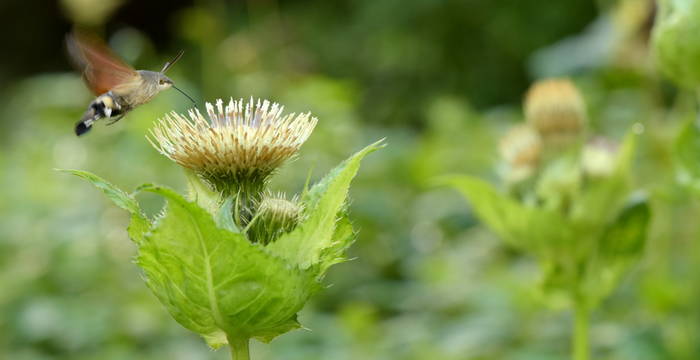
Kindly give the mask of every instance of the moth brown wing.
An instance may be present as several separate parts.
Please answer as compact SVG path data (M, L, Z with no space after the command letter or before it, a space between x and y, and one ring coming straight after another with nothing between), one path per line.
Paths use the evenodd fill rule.
M81 71L88 86L95 95L100 95L119 85L137 81L139 76L135 69L125 63L117 56L101 41L97 38L83 33L75 32L68 35L66 40L68 51L75 64Z

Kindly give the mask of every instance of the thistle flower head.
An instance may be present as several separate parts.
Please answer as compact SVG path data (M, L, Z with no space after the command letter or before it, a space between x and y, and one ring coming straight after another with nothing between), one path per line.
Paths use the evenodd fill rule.
M579 91L569 79L548 79L536 83L529 89L525 99L524 108L526 119L540 134L545 142L556 146L569 144L582 135L587 121L585 102Z
M537 167L540 160L542 149L541 139L538 133L528 125L524 124L511 128L501 139L499 143L499 149L501 156L508 167L506 177L507 181L511 183L519 181L529 177Z
M286 161L295 156L301 146L309 137L317 122L309 113L296 115L292 114L283 115L283 106L266 100L254 102L252 98L245 105L242 99L235 101L231 99L225 108L221 99L216 101L216 106L206 102L208 121L196 108L188 111L189 117L173 112L160 119L150 133L149 141L161 153L182 166L193 170L219 192L231 192L251 184L259 184L259 188L275 170Z

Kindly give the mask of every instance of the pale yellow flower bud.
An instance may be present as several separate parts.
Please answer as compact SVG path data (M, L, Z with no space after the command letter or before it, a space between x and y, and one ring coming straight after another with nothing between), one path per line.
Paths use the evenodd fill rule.
M587 121L585 101L579 91L569 79L548 79L533 84L526 95L524 106L525 116L528 123L538 131L545 143L556 147L571 144L581 137L584 131Z

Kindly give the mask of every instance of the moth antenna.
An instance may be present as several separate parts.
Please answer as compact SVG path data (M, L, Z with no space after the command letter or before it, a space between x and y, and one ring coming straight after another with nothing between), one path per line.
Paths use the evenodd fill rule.
M183 94L186 97L195 105L196 105L196 101L182 90L173 85L170 85L179 92Z
M171 60L167 62L166 62L164 66L160 72L163 73L164 73L176 63L184 54L184 50L180 50L180 52Z

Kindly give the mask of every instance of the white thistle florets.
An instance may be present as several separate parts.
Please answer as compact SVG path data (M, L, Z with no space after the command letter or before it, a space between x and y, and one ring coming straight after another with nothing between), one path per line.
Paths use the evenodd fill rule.
M295 156L302 144L307 140L317 123L317 119L308 113L283 115L283 106L264 100L251 100L244 104L242 99L235 101L231 99L225 109L222 100L217 100L216 106L206 103L209 121L196 108L188 111L189 117L173 112L160 119L150 133L149 141L161 153L182 166L193 170L219 191L230 190L232 186L244 186L251 183L262 183L280 166L286 161Z

